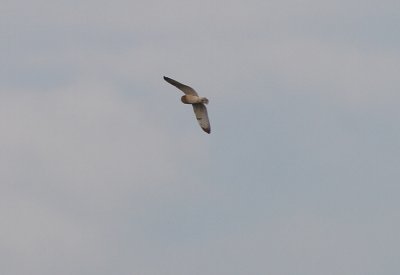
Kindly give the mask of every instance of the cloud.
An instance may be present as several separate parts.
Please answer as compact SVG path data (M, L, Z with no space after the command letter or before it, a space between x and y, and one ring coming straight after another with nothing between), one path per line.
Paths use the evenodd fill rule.
M339 273L344 274L391 274L397 270L398 225L396 221L399 133L397 127L398 103L399 39L394 35L398 20L398 2L386 0L378 6L371 0L360 5L359 1L249 1L168 1L55 1L39 0L30 2L6 1L2 6L1 24L5 43L0 44L0 200L3 228L0 232L0 255L7 263L0 268L6 274L132 274L242 274L246 273L303 274ZM161 79L164 74L190 85L210 99L209 111L214 134L205 137L196 124L191 108L180 104L179 93Z
M7 254L11 267L2 266L8 272L22 272L31 269L33 273L50 273L64 265L72 265L72 269L82 267L81 271L95 263L104 262L109 256L106 246L119 239L110 235L118 229L124 219L144 219L146 215L165 202L183 196L180 189L184 182L183 193L192 184L181 181L181 170L188 156L196 153L198 149L179 150L185 140L172 137L167 127L162 125L157 113L153 113L144 105L116 92L109 87L95 85L91 82L51 92L34 93L23 91L1 94L1 129L3 133L0 148L2 219L5 225L1 234L2 252ZM137 235L145 228L138 227L130 232Z
M395 96L399 54L391 45L396 42L390 39L393 35L391 16L395 2L387 1L386 8L371 8L371 4L358 9L358 1L321 3L317 1L294 2L289 5L278 2L251 1L246 6L237 1L226 3L212 1L184 3L180 1L164 3L120 1L112 5L105 2L86 1L78 6L65 2L55 5L45 0L31 3L31 7L22 9L17 2L10 2L5 6L6 16L3 20L10 25L8 45L2 52L12 53L3 57L8 70L4 70L2 82L12 85L46 85L51 89L58 85L69 85L81 75L104 79L113 78L115 82L156 83L161 75L166 74L188 81L199 88L214 87L211 91L216 97L228 94L239 95L245 91L258 97L268 97L270 90L284 89L295 92L324 94L354 104L383 100L390 101ZM248 83L257 84L258 88L246 91ZM15 20L16 15L25 18L24 23ZM49 12L39 10L39 6L47 6ZM175 13L178 7L186 12Z

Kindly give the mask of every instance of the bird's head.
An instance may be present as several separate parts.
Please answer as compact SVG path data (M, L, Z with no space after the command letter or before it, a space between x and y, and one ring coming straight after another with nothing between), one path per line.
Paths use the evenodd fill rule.
M206 104L210 103L209 102L209 100L207 98L203 97L201 99L201 103Z

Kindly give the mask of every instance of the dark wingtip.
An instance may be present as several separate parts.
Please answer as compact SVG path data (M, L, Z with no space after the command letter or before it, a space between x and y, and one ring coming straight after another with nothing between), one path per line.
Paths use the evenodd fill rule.
M211 133L211 129L209 128L203 128L204 131L209 134Z

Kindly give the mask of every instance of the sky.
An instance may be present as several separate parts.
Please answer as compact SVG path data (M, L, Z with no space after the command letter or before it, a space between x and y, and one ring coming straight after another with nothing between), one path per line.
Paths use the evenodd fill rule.
M124 274L157 275L197 274L354 275L394 275L400 273L400 134L399 117L400 83L400 2L393 0L326 0L247 1L195 0L146 1L42 0L1 0L0 5L0 183L0 273L10 275ZM212 130L210 135L205 134L197 124L191 107L181 104L179 91L161 78L165 75L191 86L210 100L208 107Z

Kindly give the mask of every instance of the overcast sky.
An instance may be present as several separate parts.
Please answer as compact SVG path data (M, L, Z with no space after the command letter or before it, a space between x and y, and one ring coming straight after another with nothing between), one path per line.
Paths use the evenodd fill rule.
M104 0L0 0L0 273L10 275L95 275L121 274L160 275L198 274L223 275L241 274L308 275L332 274L349 275L396 275L400 273L400 108L400 2L396 0L306 0L270 1L172 0L166 1ZM162 80L163 74L189 85L211 100L208 106L212 129L211 135L205 134L197 124L191 107L181 104L179 90Z

